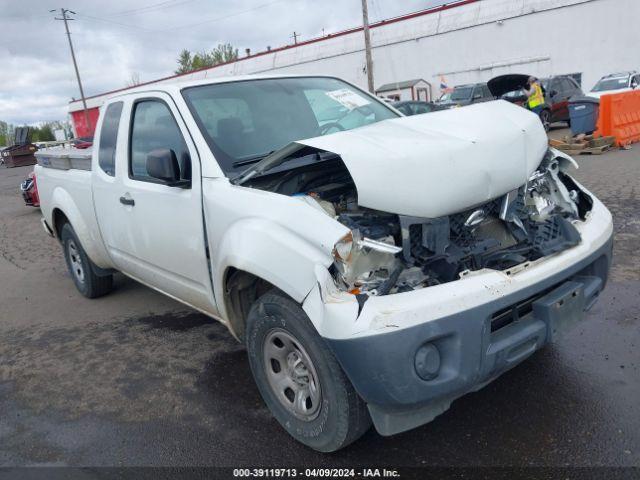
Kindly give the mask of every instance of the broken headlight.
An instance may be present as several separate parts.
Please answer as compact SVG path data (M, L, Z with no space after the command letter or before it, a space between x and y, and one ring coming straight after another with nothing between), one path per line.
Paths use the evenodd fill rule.
M402 252L402 248L394 245L392 237L383 241L375 240L360 236L360 232L356 230L347 234L335 244L333 251L334 262L338 275L338 279L344 289L357 293L364 291L374 294L386 294L395 284L398 276L402 269L402 264L397 257L398 253Z

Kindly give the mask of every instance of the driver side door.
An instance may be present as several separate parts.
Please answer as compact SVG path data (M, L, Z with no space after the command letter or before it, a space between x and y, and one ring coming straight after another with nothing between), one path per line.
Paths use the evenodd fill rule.
M96 210L104 242L113 261L119 270L140 281L203 310L212 311L214 307L207 260L201 198L200 165L198 153L178 110L169 95L154 92L152 96L145 94L128 97L118 136L115 176L108 188L96 189ZM179 166L181 186L173 186L148 174L146 162L151 153L163 149L174 151Z

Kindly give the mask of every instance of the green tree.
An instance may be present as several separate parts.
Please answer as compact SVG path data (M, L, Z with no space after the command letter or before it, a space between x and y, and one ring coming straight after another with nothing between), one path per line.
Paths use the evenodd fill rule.
M192 68L191 69L192 63L192 56L190 51L184 48L179 55L177 62L180 67L174 72L177 74L181 74L189 72Z
M8 144L9 126L6 122L2 121L0 121L0 147L9 145Z
M177 61L179 66L175 73L182 74L203 68L211 67L220 64L234 61L238 59L238 49L233 47L230 43L220 44L209 52L204 51L193 54L188 49L183 49L179 55Z
M47 122L37 126L31 127L31 142L54 141L55 138L53 131L60 122Z

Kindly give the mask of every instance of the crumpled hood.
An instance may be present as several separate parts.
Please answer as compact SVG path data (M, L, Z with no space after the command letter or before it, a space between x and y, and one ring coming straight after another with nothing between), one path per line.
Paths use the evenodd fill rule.
M358 194L358 202L361 206L397 214L427 218L435 218L459 212L496 198L525 184L540 163L548 147L547 137L539 118L533 113L504 101L495 101L457 109L383 121L361 128L296 142L285 149L293 149L297 145L306 145L340 155L355 183Z

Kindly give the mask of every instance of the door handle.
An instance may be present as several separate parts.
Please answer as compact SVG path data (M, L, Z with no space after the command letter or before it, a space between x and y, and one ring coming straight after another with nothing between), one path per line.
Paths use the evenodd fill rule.
M119 198L119 200L121 204L130 206L134 206L135 204L135 203L134 199L123 196Z

